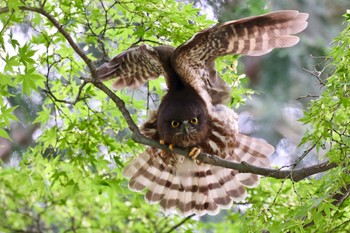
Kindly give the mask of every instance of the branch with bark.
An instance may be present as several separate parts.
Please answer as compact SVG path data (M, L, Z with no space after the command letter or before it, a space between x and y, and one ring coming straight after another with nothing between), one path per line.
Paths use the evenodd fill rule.
M115 104L121 112L127 123L132 133L132 138L135 142L139 143L164 150L169 151L168 147L157 142L142 135L138 127L133 120L124 103L117 95L102 83L96 79L96 68L92 61L88 57L79 47L74 41L73 39L60 23L48 12L43 7L36 7L20 6L19 9L23 11L35 12L45 17L64 37L75 52L86 64L89 69L90 77L88 78L83 78L83 83L79 89L79 92L74 102L54 99L56 101L64 102L68 104L74 104L83 99L80 95L86 84L90 83L105 93ZM216 156L204 153L202 153L196 158L201 162L213 165L237 170L243 173L251 173L271 177L278 179L290 179L294 181L298 181L315 174L329 170L337 166L337 164L325 162L311 166L298 169L295 169L296 164L290 165L291 169L284 170L285 167L277 169L272 169L257 167L244 162L238 163L227 161ZM189 149L175 148L171 151L181 155L188 157ZM5 8L0 8L0 14L9 12L9 10L6 6ZM51 96L52 93L46 93Z
M200 153L196 159L204 163L213 165L237 170L242 173L252 173L265 176L272 177L279 179L290 179L294 181L299 181L309 176L329 170L337 166L337 164L333 163L325 162L311 166L298 169L291 168L293 169L282 170L282 168L278 169L271 169L254 166L249 164L245 162L237 163L225 160L217 156L205 153ZM99 82L94 82L94 85L104 92L113 100L120 110L125 118L129 126L129 128L132 132L132 139L136 142L146 145L188 157L189 149L175 148L171 151L168 150L170 149L166 146L161 144L157 141L150 139L146 137L140 133L139 129L132 119L129 113L125 107L125 103L117 96L103 84ZM293 167L297 164L294 164L289 167Z

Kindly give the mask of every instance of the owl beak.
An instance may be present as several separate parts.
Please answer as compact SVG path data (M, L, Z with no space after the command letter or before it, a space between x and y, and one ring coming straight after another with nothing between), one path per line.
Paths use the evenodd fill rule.
M190 132L189 126L188 122L183 122L181 125L181 132L184 134L188 135Z

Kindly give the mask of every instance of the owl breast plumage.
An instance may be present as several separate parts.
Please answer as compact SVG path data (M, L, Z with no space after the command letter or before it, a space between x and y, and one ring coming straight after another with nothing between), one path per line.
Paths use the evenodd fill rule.
M230 87L216 73L214 63L216 57L228 54L262 55L277 47L289 47L294 45L298 42L299 38L293 35L305 29L307 25L307 14L294 11L279 11L267 14L224 23L202 31L176 49L170 46L150 47L146 45L130 48L99 68L97 73L100 80L116 78L113 85L116 89L127 87L132 88L137 88L148 80L163 75L166 79L168 90L163 98L157 111L151 113L149 118L141 127L141 131L145 136L172 146L197 149L202 152L218 156L226 160L236 162L244 162L261 167L269 167L269 157L275 149L264 140L247 136L239 133L237 116L234 111L222 104L230 97ZM132 190L139 191L146 190L145 198L150 204L159 203L165 212L176 210L186 216L194 213L198 215L209 214L217 214L221 208L231 208L233 201L243 200L246 195L246 187L254 187L259 183L259 178L256 174L242 173L234 170L206 164L199 164L193 159L150 147L131 161L123 170L123 176L130 178L129 186Z

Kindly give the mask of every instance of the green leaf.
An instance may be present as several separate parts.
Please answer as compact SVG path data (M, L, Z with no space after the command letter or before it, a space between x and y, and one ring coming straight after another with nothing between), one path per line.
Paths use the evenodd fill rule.
M32 122L34 123L38 123L43 124L47 122L50 118L51 114L51 110L49 109L45 106L43 106L42 111L39 112L37 118Z
M9 9L10 13L13 9L15 11L19 11L19 7L24 6L24 2L23 4L20 0L10 0L12 1L8 1L7 5Z
M0 128L0 137L2 137L8 139L12 141L12 140L7 132L8 131L4 131L6 130Z
M6 64L4 68L5 73L7 71L11 73L13 72L13 68L20 65L21 64L17 56L11 56L11 57L7 54L6 53L5 62Z

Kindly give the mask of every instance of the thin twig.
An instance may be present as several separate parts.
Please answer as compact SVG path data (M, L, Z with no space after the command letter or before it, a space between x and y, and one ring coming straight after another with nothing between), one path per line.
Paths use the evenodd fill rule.
M12 11L6 22L3 24L3 27L0 32L0 36L3 37L3 34L12 17L14 13L14 11Z
M309 154L316 146L318 141L319 142L321 138L321 136L313 145L303 152L303 154L295 161L294 166L295 167Z
M334 228L328 232L332 233L330 232L335 232L339 230L341 227L345 226L349 226L350 224L350 220L346 220L348 221L345 221Z
M53 94L49 88L47 89L43 89L43 92L50 96L54 101L69 104L74 105L78 102L85 99L90 98L87 96L81 97L81 95L83 88L90 82L84 80L84 82L80 85L77 96L76 97L74 101L63 100L59 99Z
M189 220L194 216L195 216L195 214L191 214L193 215L190 215L183 219L182 221L175 225L168 231L165 233L169 233L175 230L180 226L185 223L185 222Z
M301 96L295 99L298 100L299 100L307 98L317 98L320 96L318 95L312 95L308 94L308 95Z
M281 184L278 191L277 192L275 197L274 198L274 199L270 205L271 206L273 206L275 203L277 199L281 192L284 185L285 180L283 180L282 179Z
M305 68L302 69L307 72L313 76L316 77L319 82L322 86L325 86L326 85L324 81L321 79L321 75L324 69L321 71L317 71L315 68L314 71L308 70Z

